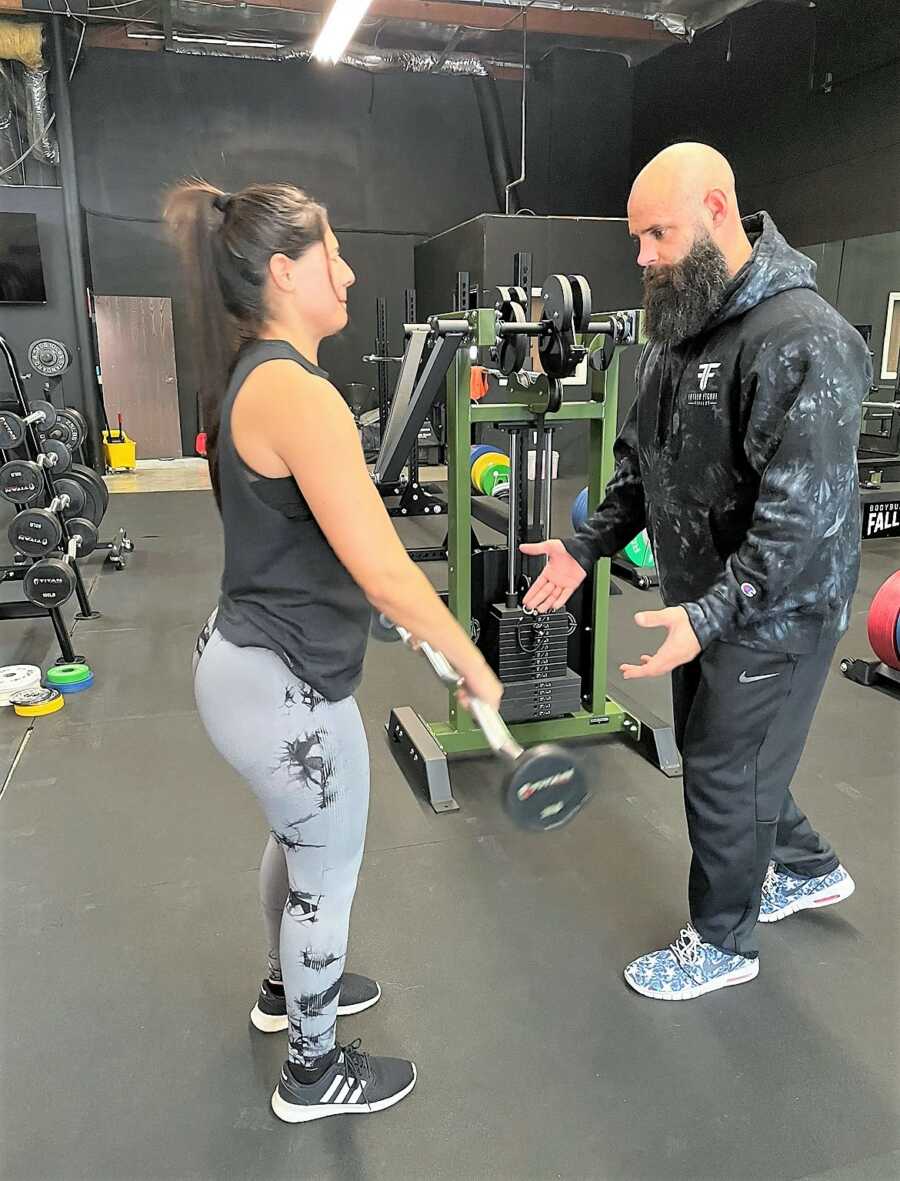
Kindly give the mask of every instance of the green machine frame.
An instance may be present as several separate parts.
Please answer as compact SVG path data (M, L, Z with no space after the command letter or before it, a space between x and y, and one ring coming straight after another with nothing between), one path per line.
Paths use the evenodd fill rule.
M461 339L446 375L448 472L448 603L450 611L467 629L472 615L472 491L470 479L470 452L473 424L527 425L542 415L548 427L568 422L589 423L589 503L598 504L613 474L621 348L615 346L605 358L606 367L591 365L592 353L611 348L606 336L597 336L588 345L589 399L561 404L556 411L547 410L551 383L544 376L528 386L514 376L508 378L508 400L502 403L478 404L470 400L470 345L490 349L496 342L496 312L492 309L479 309L470 313L437 318L431 323L445 330L453 322L468 321L470 335ZM582 624L591 626L593 653L591 683L580 711L560 718L528 721L508 726L513 736L524 747L542 743L620 735L634 742L643 755L669 777L680 775L681 767L671 727L619 692L617 701L607 695L607 661L611 562L604 558L595 565L592 604L584 604ZM425 721L410 707L393 708L387 727L393 755L411 784L423 788L436 812L458 809L450 788L448 758L486 753L490 746L475 722L450 693L448 721ZM629 313L633 318L636 339L640 313Z

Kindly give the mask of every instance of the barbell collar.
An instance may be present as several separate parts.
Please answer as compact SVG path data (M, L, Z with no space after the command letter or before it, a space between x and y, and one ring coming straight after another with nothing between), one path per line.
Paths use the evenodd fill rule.
M614 336L617 332L617 324L611 319L608 318L603 320L591 321L588 326L588 335L601 335Z
M438 317L434 317L429 321L428 328L434 333L441 336L455 335L468 336L471 332L472 327L468 318L462 319L445 319Z

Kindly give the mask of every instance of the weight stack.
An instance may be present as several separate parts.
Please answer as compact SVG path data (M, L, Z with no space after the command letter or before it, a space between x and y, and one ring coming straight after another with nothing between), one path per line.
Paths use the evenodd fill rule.
M556 612L541 616L529 615L519 607L511 608L502 603L494 603L491 607L481 645L486 657L506 688L499 712L508 723L561 717L581 709L581 678L567 667L568 638L570 623L567 612Z

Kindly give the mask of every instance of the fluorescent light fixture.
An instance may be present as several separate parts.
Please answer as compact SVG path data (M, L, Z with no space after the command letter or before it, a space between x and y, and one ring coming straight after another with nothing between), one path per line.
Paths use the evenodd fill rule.
M336 0L327 18L313 49L313 57L322 62L335 63L340 59L370 5L371 0Z

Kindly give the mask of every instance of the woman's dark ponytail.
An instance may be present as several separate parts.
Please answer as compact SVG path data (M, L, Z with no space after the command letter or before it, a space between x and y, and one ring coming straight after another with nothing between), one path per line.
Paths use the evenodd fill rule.
M207 439L207 452L213 489L220 506L217 447L223 398L241 344L256 337L266 321L265 284L269 260L278 252L295 259L326 236L327 218L325 209L292 185L254 185L231 195L195 179L177 185L167 195L164 216L182 260L192 312L196 371L200 376L200 396Z

